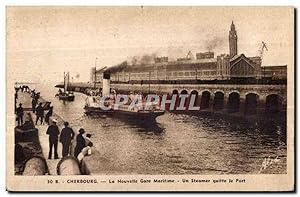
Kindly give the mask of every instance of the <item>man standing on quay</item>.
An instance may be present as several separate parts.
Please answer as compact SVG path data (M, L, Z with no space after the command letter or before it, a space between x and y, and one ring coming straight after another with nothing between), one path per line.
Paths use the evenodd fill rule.
M64 127L62 130L60 136L60 141L62 144L62 156L64 157L68 156L68 155L70 151L70 146L71 142L74 137L75 134L72 128L69 127L69 123L68 122L64 122L65 129Z
M44 112L44 108L42 107L42 103L39 103L38 107L36 109L36 126L38 121L40 118L41 124L42 125L43 124Z
M53 119L52 121L52 125L49 126L46 133L47 134L49 135L49 154L48 159L51 159L52 155L52 148L54 145L54 159L58 159L57 147L58 143L59 128L58 127L56 124L57 122L57 120Z
M20 103L18 108L16 110L17 119L18 123L18 126L21 126L23 124L23 120L24 110L21 103Z
M32 102L32 107L33 113L35 113L36 105L37 105L37 101L35 97L31 99L33 100L32 101L31 104Z

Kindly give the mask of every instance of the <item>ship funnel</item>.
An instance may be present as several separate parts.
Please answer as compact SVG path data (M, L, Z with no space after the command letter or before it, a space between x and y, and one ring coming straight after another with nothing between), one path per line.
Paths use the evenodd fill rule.
M105 73L104 71L103 76L103 80L102 84L103 82L102 92L102 96L106 96L110 95L110 75L109 73Z

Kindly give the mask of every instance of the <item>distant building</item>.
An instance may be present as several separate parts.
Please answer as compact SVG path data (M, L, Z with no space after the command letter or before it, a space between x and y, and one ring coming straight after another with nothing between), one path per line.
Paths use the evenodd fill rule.
M261 58L257 56L258 57L247 57L243 54L238 55L238 47L237 43L238 39L237 32L234 25L233 20L232 22L229 33L229 54L230 60L229 69L227 73L226 74L227 78L254 78L258 79L261 78L261 68L260 70L261 64Z
M215 57L213 52L204 52L196 53L196 58L194 58L190 51L187 57L183 58L178 58L177 61L169 61L168 57L156 57L154 60L154 64L140 65L130 65L122 66L120 65L118 69L108 69L104 71L109 73L112 81L120 82L154 80L227 80L237 78L260 79L267 76L274 78L274 76L284 78L286 75L286 67L261 67L261 57L258 56L254 57L248 57L244 54L238 54L238 38L236 29L234 23L232 22L229 33L229 54L222 54ZM103 70L96 73L103 73Z
M234 26L233 20L231 26L229 33L229 54L230 58L231 58L238 54L237 45L237 33L235 29L235 24Z
M90 82L95 82L95 81L96 67L92 67L90 71Z
M196 53L196 59L203 59L214 58L214 52L206 52L202 53Z
M267 66L261 67L262 75L262 77L266 78L277 79L286 79L287 77L287 65L282 65L278 66Z
M229 73L229 78L254 78L258 79L261 78L261 58L259 57L247 57L243 54L239 55L237 55L233 56L230 60L230 69L228 75Z
M90 73L90 82L92 83L96 83L94 82L99 83L101 83L103 79L103 74L104 70L103 68L101 69L96 70L96 67L92 67Z
M158 57L154 58L154 61L155 63L168 62L168 57Z

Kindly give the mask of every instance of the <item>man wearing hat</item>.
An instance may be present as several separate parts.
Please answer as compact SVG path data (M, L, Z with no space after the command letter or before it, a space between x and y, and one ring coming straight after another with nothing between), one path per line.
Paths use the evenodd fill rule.
M21 126L23 123L23 119L24 111L21 103L20 103L18 108L16 109L16 113L18 122L18 126Z
M80 128L79 131L79 133L76 138L76 146L74 152L74 156L77 158L78 155L81 151L86 145L85 140L83 136L83 135L85 132L83 128Z
M51 159L52 155L52 148L54 145L54 159L59 159L58 156L57 150L58 142L59 129L57 125L56 126L57 120L55 119L52 120L52 125L49 126L46 133L47 134L49 135L49 154L48 159Z
M70 148L71 142L74 137L75 134L72 128L68 126L70 125L69 124L68 122L64 122L64 126L65 126L62 130L60 136L60 141L62 144L62 157L64 157L68 156L70 152Z
M36 126L39 119L40 119L41 125L43 124L44 112L44 108L42 107L42 103L39 103L39 104L35 111L36 111Z

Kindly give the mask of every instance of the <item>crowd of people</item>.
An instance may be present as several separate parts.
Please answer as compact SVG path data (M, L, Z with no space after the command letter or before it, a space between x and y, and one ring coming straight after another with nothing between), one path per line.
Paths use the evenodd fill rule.
M43 124L44 120L45 110L42 102L39 102L40 94L40 92L35 92L35 89L31 90L30 90L28 86L22 86L15 88L15 111L17 124L18 126L22 126L24 121L23 122L24 112L23 104L21 103L19 103L19 107L16 107L18 98L18 91L29 93L31 94L31 98L32 98L31 102L32 106L32 111L36 116L36 120L35 122L36 126L39 120L40 120L41 125ZM45 121L49 126L49 120L53 113L53 106L49 106L49 109L45 117Z
M26 92L31 94L32 112L36 115L35 125L37 125L39 121L42 126L44 124L44 120L49 125L45 134L49 135L49 150L48 159L52 159L53 151L54 153L54 159L59 159L58 152L57 153L58 142L62 143L62 157L73 156L77 158L79 162L87 155L91 155L91 148L93 144L90 139L92 134L85 134L85 130L83 128L79 129L78 135L76 137L76 144L73 154L71 147L73 143L72 142L75 136L75 133L71 127L70 127L68 122L64 122L64 128L60 131L57 125L58 120L51 118L53 114L53 106L49 106L48 111L45 116L45 109L42 102L39 102L40 94L35 92L35 90L30 90L28 86L25 87L21 86L16 88L15 97L15 107L17 102L18 96L18 91ZM19 128L23 125L24 107L23 109L22 103L19 103L19 107L15 109L16 116L16 120Z
M46 134L50 135L49 136L49 152L48 159L52 159L52 149L54 149L54 159L59 159L57 149L58 143L59 141L62 145L62 157L66 157L71 155L75 157L80 161L81 161L84 156L92 154L91 153L91 148L93 144L90 139L91 135L92 134L88 134L84 137L85 131L83 128L80 128L76 137L76 144L73 155L72 150L71 145L72 147L72 141L75 137L75 133L71 127L70 127L68 122L64 122L64 128L63 128L60 133L58 126L57 125L57 120L53 119L51 124L48 128Z
M30 92L30 89L28 85L21 85L23 86L15 87L16 91L20 91L19 90L22 92Z

